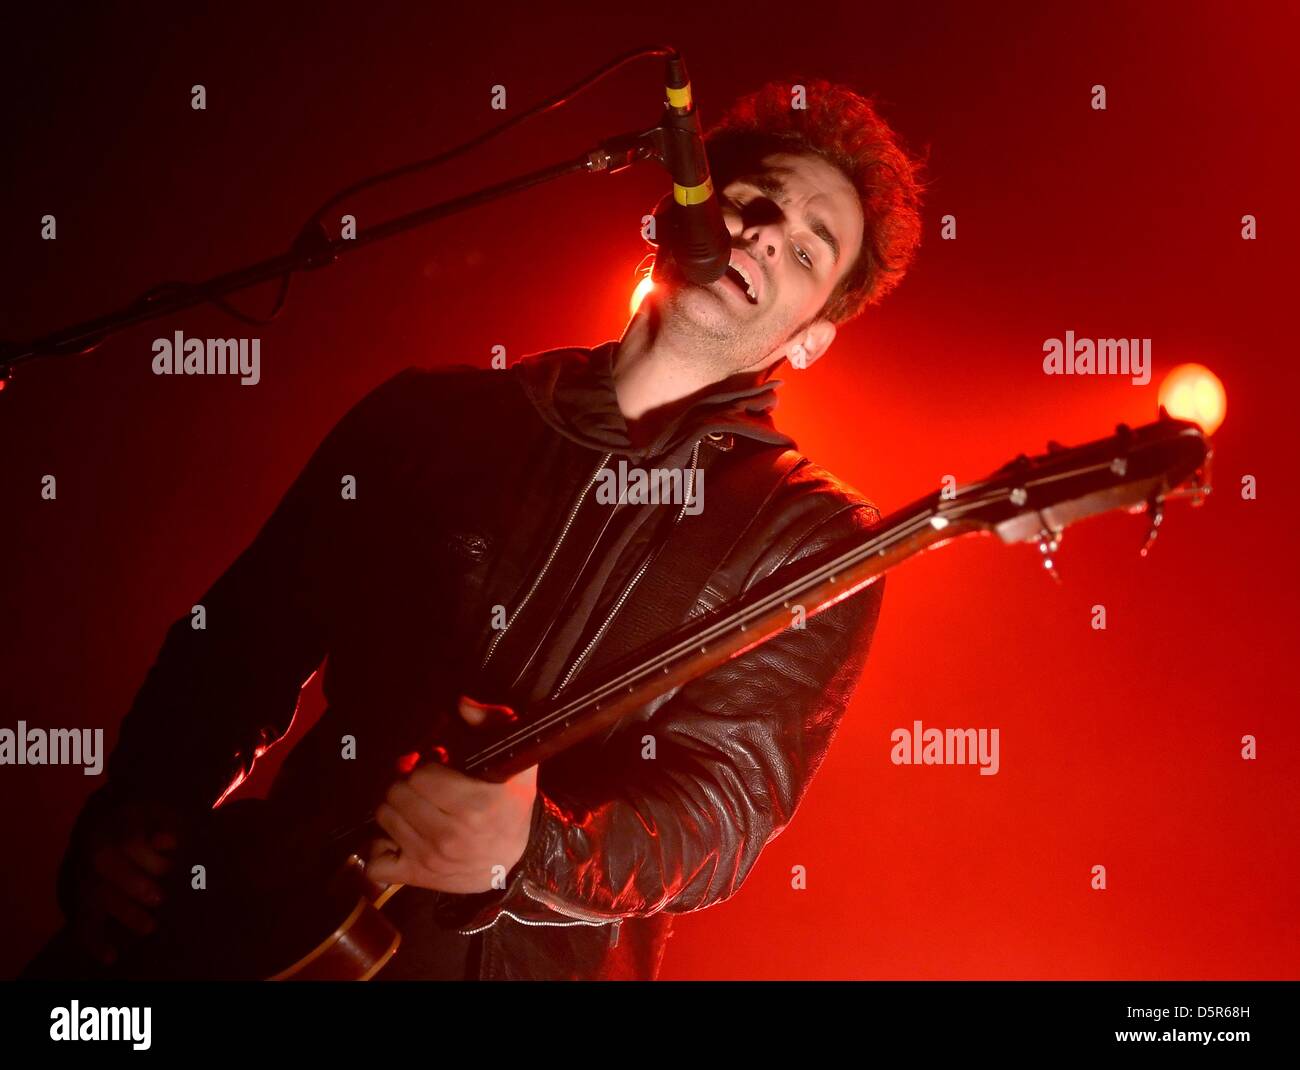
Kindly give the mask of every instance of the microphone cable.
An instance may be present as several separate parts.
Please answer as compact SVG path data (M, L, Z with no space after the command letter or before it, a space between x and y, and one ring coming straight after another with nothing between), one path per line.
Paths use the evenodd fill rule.
M643 48L623 53L564 90L459 145L429 157L407 163L356 181L332 195L316 209L299 230L290 251L308 244L328 240L321 219L329 210L345 200L390 181L429 170L456 158L521 124L569 103L579 95L630 62L647 57L676 57L678 52L673 47ZM211 297L206 301L236 319L254 326L268 325L277 318L286 304L293 271L281 275L279 289L271 310L261 318L244 312L220 297ZM152 288L137 299L137 304L145 304L164 296L187 290L192 284L180 282L164 282ZM81 352L96 348L100 341L96 341Z

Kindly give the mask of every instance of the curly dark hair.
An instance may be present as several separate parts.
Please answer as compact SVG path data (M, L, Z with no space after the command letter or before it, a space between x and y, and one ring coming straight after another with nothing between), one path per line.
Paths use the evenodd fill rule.
M865 217L862 251L833 290L819 315L838 325L857 317L868 305L876 304L899 283L912 261L921 237L920 200L925 187L921 175L925 160L909 156L894 132L877 113L875 102L846 87L818 79L802 82L772 82L741 98L709 129L705 139L715 187L720 190L736 177L756 168L762 159L773 152L816 154L839 168L858 191ZM806 108L792 108L794 86L804 86Z

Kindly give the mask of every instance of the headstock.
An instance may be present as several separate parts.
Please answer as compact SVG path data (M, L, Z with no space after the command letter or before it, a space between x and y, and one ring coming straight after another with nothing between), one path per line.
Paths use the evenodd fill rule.
M1152 525L1144 555L1163 516L1163 503L1170 497L1191 497L1198 506L1209 492L1208 467L1213 452L1201 428L1193 423L1169 417L1162 407L1158 421L1136 428L1121 424L1114 435L1073 448L1050 442L1046 453L1032 457L1022 454L979 483L961 488L953 499L938 502L937 517L966 522L994 533L1006 543L1036 541L1046 556L1055 551L1057 539L1066 527L1088 517L1115 510L1151 511ZM1045 567L1052 568L1050 556L1046 557Z

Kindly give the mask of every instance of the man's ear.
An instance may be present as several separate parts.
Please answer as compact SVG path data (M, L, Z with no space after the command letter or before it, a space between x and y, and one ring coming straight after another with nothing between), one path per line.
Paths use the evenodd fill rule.
M831 321L819 318L795 335L787 346L785 356L793 369L806 369L828 350L836 334L836 327Z

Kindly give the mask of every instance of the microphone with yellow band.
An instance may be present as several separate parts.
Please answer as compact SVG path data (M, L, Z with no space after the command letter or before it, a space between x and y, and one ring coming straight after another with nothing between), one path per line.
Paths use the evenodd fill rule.
M661 250L667 249L688 281L705 286L722 277L729 263L731 242L711 180L701 125L684 62L679 54L673 53L667 58L665 114L661 128L665 164L673 179L672 199L665 197L656 213L657 243Z

